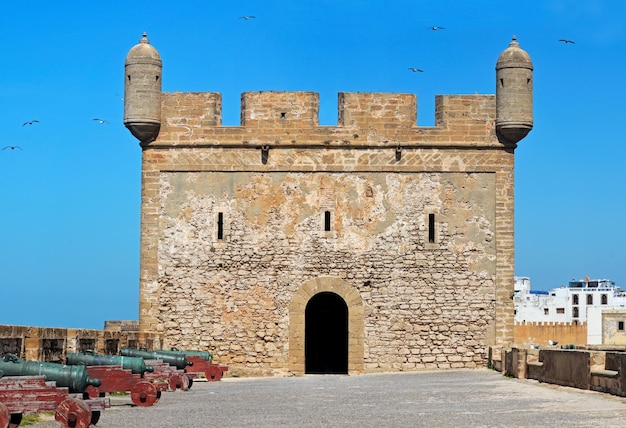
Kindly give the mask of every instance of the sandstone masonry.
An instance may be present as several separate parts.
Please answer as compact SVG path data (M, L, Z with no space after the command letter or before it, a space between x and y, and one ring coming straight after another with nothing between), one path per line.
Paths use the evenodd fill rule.
M435 127L417 127L414 94L339 93L338 126L318 126L319 96L313 92L246 92L241 97L241 127L221 127L221 95L217 93L160 93L160 57L145 37L128 54L125 94L125 122L143 147L142 192L140 328L154 337L154 347L209 349L234 375L267 375L315 373L351 373L486 366L487 347L513 342L514 208L514 148L532 126L532 105L518 106L532 100L532 82L515 73L515 66L528 75L530 60L514 40L498 61L500 102L492 95L437 96ZM158 100L158 108L146 100Z

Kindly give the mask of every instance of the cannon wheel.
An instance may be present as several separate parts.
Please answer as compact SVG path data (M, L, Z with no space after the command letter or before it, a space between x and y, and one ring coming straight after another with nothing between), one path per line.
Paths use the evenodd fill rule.
M131 400L136 406L147 407L151 406L159 400L160 396L160 391L157 390L156 386L151 383L147 381L139 381L132 386L131 393Z
M9 424L10 416L10 415L7 408L4 404L0 403L0 428L7 428Z
M7 426L10 428L17 428L20 424L22 420L23 414L21 413L13 413L15 414L10 414L9 422Z
M102 395L99 394L101 394L98 388L92 385L88 385L83 393L84 398L89 398L93 399L98 398Z
M180 389L184 391L189 390L189 379L185 373L175 373L170 376L169 381L169 388L173 391Z
M214 381L218 381L222 379L223 373L219 366L217 365L211 365L205 372L205 377L209 380Z
M183 378L183 373L172 373L168 379L167 384L170 391L176 391L177 389L181 389L186 392L188 385L189 387L189 378L185 375L184 375L188 382L185 382Z
M89 407L81 400L73 398L68 398L59 404L56 409L55 416L55 420L61 423L63 427L82 428L88 428L91 422L92 417L92 413Z
M106 396L106 393L99 390L99 388L92 385L88 385L83 393L83 400L87 400L92 399L101 398Z
M90 423L95 426L98 422L100 418L101 414L101 411L92 411L91 414L91 419Z

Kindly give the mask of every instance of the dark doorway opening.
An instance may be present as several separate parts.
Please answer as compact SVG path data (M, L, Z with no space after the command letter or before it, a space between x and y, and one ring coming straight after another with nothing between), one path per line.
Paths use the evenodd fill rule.
M305 374L348 374L348 309L344 300L336 294L331 292L322 292L312 297L307 304L305 311Z

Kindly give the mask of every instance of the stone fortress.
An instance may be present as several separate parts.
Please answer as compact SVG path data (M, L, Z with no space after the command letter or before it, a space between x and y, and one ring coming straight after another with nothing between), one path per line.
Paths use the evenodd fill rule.
M359 373L486 366L489 346L505 346L513 341L514 231L514 153L517 143L532 129L532 62L514 38L496 63L496 95L437 95L434 127L417 127L416 95L392 93L338 93L338 126L318 125L319 94L312 92L246 92L241 95L241 126L221 126L221 94L209 92L165 93L161 90L162 64L159 53L144 36L128 53L125 64L124 124L140 142L142 157L141 259L140 266L140 329L154 338L153 348L209 349L232 375L280 375L314 373Z

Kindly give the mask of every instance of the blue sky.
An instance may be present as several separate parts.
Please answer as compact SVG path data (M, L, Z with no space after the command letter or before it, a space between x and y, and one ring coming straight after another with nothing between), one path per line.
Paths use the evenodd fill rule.
M123 67L126 54L145 31L163 59L163 91L221 91L223 98L223 125L238 125L240 93L255 90L315 91L321 94L320 124L337 124L337 93L354 91L415 93L418 97L418 124L433 126L435 94L495 93L495 62L514 34L534 61L534 129L516 150L516 275L529 276L534 289L548 289L585 276L609 278L626 288L624 216L626 197L623 169L626 146L621 127L626 96L626 2L594 0L464 1L402 0L356 0L129 2L51 2L34 0L26 7L16 2L5 3L0 20L0 109L0 147L20 146L0 151L0 277L1 299L0 324L92 328L102 328L105 320L138 318L138 303L141 152L138 143L123 126ZM423 73L410 73L408 66L423 69ZM559 39L572 39L576 44L562 44ZM255 15L256 19L237 19L244 15ZM94 118L105 118L109 123L99 124Z

